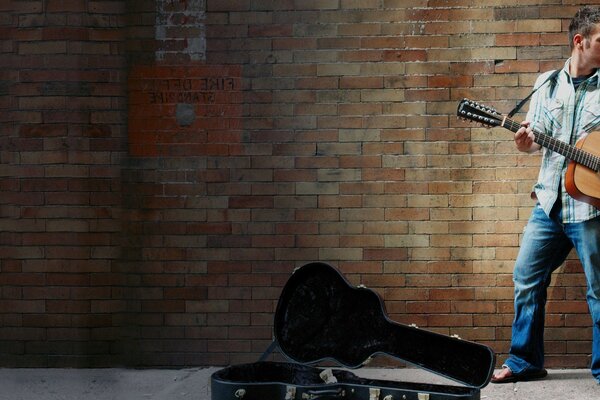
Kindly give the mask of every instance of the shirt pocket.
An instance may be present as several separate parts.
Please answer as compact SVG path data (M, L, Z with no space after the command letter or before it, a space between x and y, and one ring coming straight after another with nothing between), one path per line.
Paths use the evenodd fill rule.
M542 110L543 125L547 133L552 136L556 136L559 132L558 131L562 128L562 124L564 111L564 104L561 100L557 99L549 99L546 103Z
M582 120L581 122L582 130L588 133L596 131L600 128L600 104L595 104L586 107L582 113Z

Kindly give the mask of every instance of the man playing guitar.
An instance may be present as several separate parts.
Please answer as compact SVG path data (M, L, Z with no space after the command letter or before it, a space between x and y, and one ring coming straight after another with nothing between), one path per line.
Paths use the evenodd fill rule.
M587 279L587 300L593 323L593 334L591 372L600 383L600 210L587 202L579 201L570 196L565 187L565 176L567 169L567 161L564 156L544 148L541 167L534 192L537 203L532 212L525 231L513 274L514 286L514 317L509 355L502 368L492 376L492 383L502 383L540 379L547 375L544 365L544 331L545 305L552 272L562 264L573 247L576 249ZM544 73L538 78L535 87L540 89L534 93L526 120L515 133L514 140L518 151L530 153L540 150L541 146L535 142L534 131L544 133L566 143L573 144L593 131L600 130L600 23L600 7L587 6L580 9L570 23L569 32L571 56L556 76L548 81L551 72Z

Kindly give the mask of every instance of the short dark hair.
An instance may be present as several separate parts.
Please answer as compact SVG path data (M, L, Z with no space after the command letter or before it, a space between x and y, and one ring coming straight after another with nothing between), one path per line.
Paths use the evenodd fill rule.
M576 34L581 34L583 37L588 38L592 32L600 22L600 7L585 6L578 10L578 11L573 18L569 26L569 37L571 49L573 46L573 39Z

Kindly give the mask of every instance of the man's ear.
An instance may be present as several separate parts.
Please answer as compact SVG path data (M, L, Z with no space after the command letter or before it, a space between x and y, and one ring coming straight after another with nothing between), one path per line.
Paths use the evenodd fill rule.
M583 35L579 34L575 34L573 38L573 48L577 49L578 48L582 48L584 39Z

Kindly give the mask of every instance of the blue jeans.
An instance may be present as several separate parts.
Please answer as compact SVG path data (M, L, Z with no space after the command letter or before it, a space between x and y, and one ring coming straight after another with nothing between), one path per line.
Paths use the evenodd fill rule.
M554 207L549 218L538 204L533 211L527 225L515 266L513 277L515 288L515 314L512 329L512 340L508 358L505 363L515 374L542 370L544 363L544 325L547 290L551 280L551 273L561 265L574 246L584 269L587 282L587 293L586 298L592 319L593 327L592 357L591 370L594 377L600 381L600 217L581 223L565 224L561 222L561 207Z

